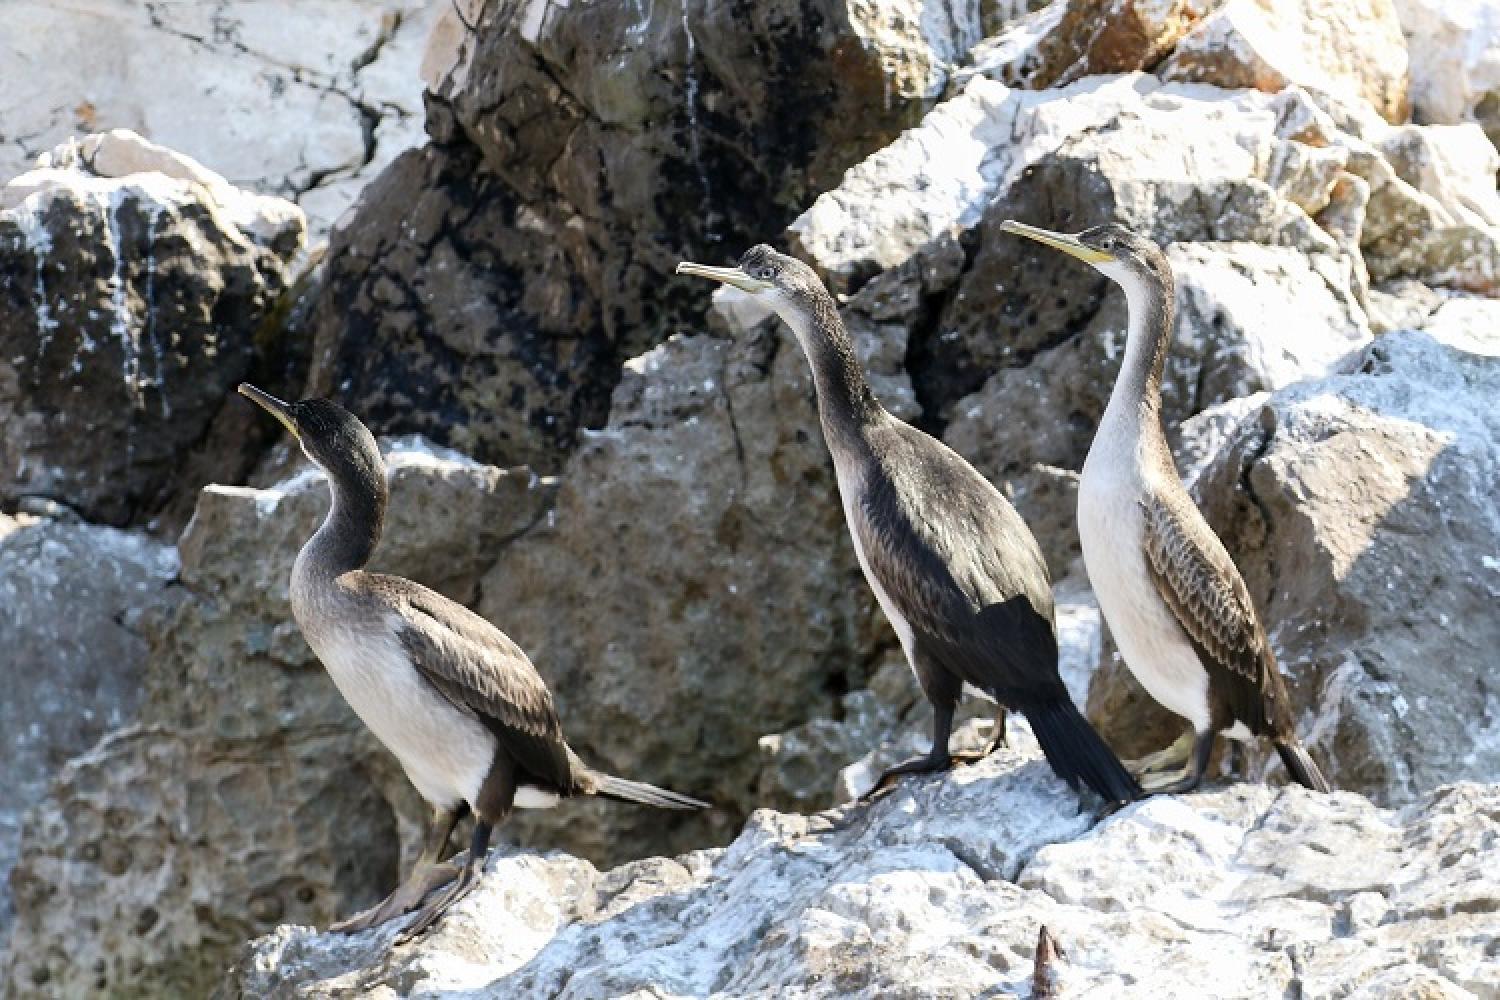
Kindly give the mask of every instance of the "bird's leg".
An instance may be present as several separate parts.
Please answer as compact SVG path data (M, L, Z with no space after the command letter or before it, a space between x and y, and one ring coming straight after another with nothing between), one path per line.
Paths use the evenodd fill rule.
M949 769L953 763L948 748L955 705L951 702L934 703L934 733L932 747L926 756L914 758L885 770L872 788L860 798L860 802L869 802L887 790L900 775L930 773Z
M377 905L330 926L330 931L349 933L375 926L400 916L417 907L430 891L451 882L459 873L459 868L451 863L438 863L453 830L468 808L462 804L456 809L434 808L428 822L422 850L409 876L387 898Z
M985 749L978 751L969 751L953 753L952 757L954 761L968 764L977 763L1002 748L1008 746L1007 735L1007 708L1003 705L997 705L994 723L994 730L991 740Z
M493 827L509 814L513 805L517 784L515 763L502 751L496 752L496 757L473 805L475 820L468 859L457 879L435 898L426 903L395 940L396 945L406 944L427 931L451 908L472 891L481 878Z
M438 921L445 912L465 897L479 882L482 872L492 830L492 826L476 816L476 820L468 859L457 879L452 882L442 893L422 907L411 924L404 928L394 942L399 945L407 943L420 936Z
M1232 738L1228 741L1229 749L1229 769L1232 776L1243 780L1243 771L1245 763L1244 747L1241 741Z
M1191 755L1194 747L1194 733L1190 728L1168 747L1137 760L1124 762L1125 767L1139 779L1144 780L1147 775L1165 771L1182 772Z
M1191 792L1198 788L1206 774L1214 743L1215 731L1211 729L1195 735L1189 764L1179 772L1147 775L1141 779L1141 785L1148 794L1173 794Z

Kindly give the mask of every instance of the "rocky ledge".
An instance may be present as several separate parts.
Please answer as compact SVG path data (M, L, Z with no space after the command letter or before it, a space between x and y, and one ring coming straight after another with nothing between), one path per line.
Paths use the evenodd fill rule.
M493 859L481 887L423 940L395 947L395 926L344 937L286 925L250 944L219 991L221 997L469 996L476 997L928 997L1031 996L1039 928L1046 925L1062 951L1051 971L1060 996L1129 997L1203 996L1210 982L1217 997L1491 997L1500 995L1500 897L1487 873L1500 866L1500 785L1449 784L1404 810L1381 810L1359 795L1250 784L1141 802L1103 819L1085 809L1051 776L1026 733L1008 750L942 778L908 783L877 804L806 816L759 811L729 848L640 861L602 872L576 857L518 854Z

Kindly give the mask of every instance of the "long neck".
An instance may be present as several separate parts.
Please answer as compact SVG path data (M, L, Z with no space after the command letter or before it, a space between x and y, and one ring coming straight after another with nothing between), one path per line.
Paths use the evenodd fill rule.
M322 525L304 547L298 561L307 571L331 578L366 567L381 537L388 492L382 474L364 475L346 471L336 474L330 470L329 476L332 493L332 505Z
M885 411L872 392L854 352L853 344L831 298L818 295L810 310L788 311L783 317L795 334L807 357L813 374L821 420L826 430L841 435L857 435L864 426L884 415Z
M1120 282L1127 299L1129 323L1125 356L1105 414L1121 419L1138 420L1142 433L1164 435L1161 420L1161 387L1165 362L1173 336L1175 312L1175 295L1171 283L1148 282L1130 272Z

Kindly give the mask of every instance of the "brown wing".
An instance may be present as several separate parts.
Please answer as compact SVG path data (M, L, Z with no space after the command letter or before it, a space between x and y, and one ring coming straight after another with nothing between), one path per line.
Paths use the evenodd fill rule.
M573 791L571 757L549 689L525 653L494 625L466 608L422 586L396 577L375 577L371 580L392 597L398 637L420 674L453 703L476 713L528 775L565 793Z
M1154 493L1142 502L1145 516L1145 540L1149 573L1158 591L1194 647L1210 677L1211 687L1223 693L1233 717L1258 735L1290 723L1284 686L1265 632L1258 619L1247 587L1222 543L1186 496L1174 503Z

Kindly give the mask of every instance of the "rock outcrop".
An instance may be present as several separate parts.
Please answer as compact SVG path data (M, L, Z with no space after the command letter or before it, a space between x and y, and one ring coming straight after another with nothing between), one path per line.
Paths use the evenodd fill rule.
M229 390L246 375L277 330L273 319L304 238L303 213L289 202L243 191L192 160L120 130L97 135L52 151L32 170L0 188L0 497L9 505L27 495L71 506L89 520L120 526L143 520L166 506L179 491L195 492L203 483L182 482L183 457L204 439ZM233 447L215 459L222 475L241 476L254 456Z
M338 938L287 925L250 946L219 989L220 997L354 997L449 991L477 997L732 996L842 997L1028 995L1039 925L1045 925L1063 948L1055 971L1067 997L1201 996L1209 982L1214 996L1488 996L1500 987L1490 948L1500 929L1492 872L1500 862L1500 787L1464 783L1440 789L1403 812L1380 811L1358 796L1248 785L1137 804L1100 823L1054 779L1031 752L1006 751L945 778L911 782L871 809L807 817L760 811L728 849L639 862L603 873L576 858L521 855L495 859L479 889L417 944L392 947L393 928Z
M85 5L57 4L44 0L16 0L6 6L8 30L0 38L0 64L17 69L9 74L0 147L0 180L23 172L38 154L79 134L124 127L212 166L240 186L295 201L306 213L312 238L319 241L361 190L399 151L422 142L422 90L417 71L429 27L440 5L420 0L326 0L315 5L294 2L137 4L128 0L95 0ZM79 67L88 67L86 83L80 80Z
M729 340L705 336L675 338L626 364L607 427L587 434L563 474L557 502L542 524L508 548L483 582L480 610L524 647L553 686L570 740L582 756L610 771L659 783L717 802L715 812L674 816L602 802L579 803L551 813L519 814L508 825L529 846L566 849L604 863L728 840L755 805L759 737L835 710L839 693L863 685L878 643L891 640L861 579L839 506L833 472L819 432L807 364L790 334L766 325Z
M17 914L0 972L17 997L68 995L204 995L240 942L287 919L323 922L379 899L396 881L403 833L413 834L422 809L396 765L354 717L305 645L290 618L287 589L292 560L327 508L327 489L319 474L305 470L268 489L209 487L182 539L180 582L143 626L149 640L137 718L64 767L27 821L11 885ZM414 577L459 599L472 600L479 577L500 548L540 517L549 486L523 469L506 471L480 465L412 440L387 446L392 498L386 539L375 568Z
M114 529L22 515L18 520L0 515L0 645L7 667L5 696L0 699L0 733L6 734L5 781L0 787L0 886L17 858L23 812L41 799L53 775L71 758L89 749L107 732L133 720L141 700L147 650L140 622L176 573L177 554L171 547ZM0 893L0 929L10 922L10 894Z
M1484 0L1462 4L1445 3L1441 0L1394 0L1410 56L1411 96L1414 120L1424 123L1455 124L1466 121L1476 121L1495 144L1500 145L1500 2Z
M680 258L719 260L773 236L849 165L890 140L938 100L953 64L979 35L974 5L928 0L898 7L834 0L771 7L671 2L610 7L488 1L453 5L444 15L425 65L432 144L401 157L366 191L347 226L335 234L307 327L316 342L314 387L337 392L381 433L419 432L487 461L557 472L582 428L602 426L621 363L684 329L699 328L708 300L702 289L672 275Z

